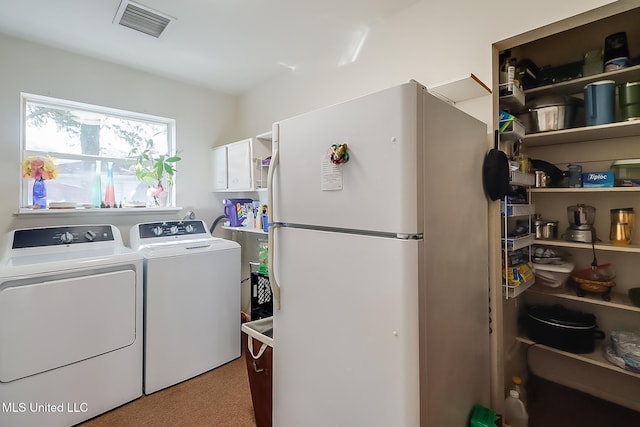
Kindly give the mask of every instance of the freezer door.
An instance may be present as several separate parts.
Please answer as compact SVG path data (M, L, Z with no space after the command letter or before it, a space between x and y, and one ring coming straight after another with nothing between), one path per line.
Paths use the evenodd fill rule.
M418 232L418 179L420 122L419 115L422 87L413 82L340 104L284 120L274 125L273 148L278 151L278 163L273 174L275 182L270 185L274 197L273 220L282 222L361 230L413 234ZM331 146L347 144L348 162L337 165L330 163Z
M281 286L281 309L274 310L273 425L278 427L377 426L419 427L418 282L418 241L393 239L309 230L279 228L276 232L275 274Z

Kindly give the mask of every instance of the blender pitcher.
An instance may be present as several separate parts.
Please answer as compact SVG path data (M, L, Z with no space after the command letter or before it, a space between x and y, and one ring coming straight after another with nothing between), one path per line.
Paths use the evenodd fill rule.
M565 239L569 241L591 243L596 240L596 235L594 226L596 209L594 207L582 204L568 206L567 211L569 226L565 234Z
M570 206L567 208L568 220L571 228L578 229L583 229L585 230L592 229L595 222L595 211L596 211L594 207L582 204Z

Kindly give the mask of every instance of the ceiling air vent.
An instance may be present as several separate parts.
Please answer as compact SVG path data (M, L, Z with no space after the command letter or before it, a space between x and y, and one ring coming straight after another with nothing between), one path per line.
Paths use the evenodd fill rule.
M168 25L174 18L145 6L128 0L122 0L113 22L135 30L158 38Z

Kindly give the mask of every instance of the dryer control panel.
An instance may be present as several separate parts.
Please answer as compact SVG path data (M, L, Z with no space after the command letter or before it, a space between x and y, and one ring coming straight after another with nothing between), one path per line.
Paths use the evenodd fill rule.
M17 230L14 232L13 239L12 249L40 247L86 243L113 241L115 240L111 225L83 225L81 226L64 226Z
M138 232L141 239L171 236L194 235L208 235L209 233L202 221L192 220L194 221L165 221L161 222L138 224Z

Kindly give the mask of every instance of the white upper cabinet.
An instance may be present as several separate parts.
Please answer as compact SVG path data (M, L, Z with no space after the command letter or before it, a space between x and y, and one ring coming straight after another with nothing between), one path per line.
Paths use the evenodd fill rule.
M223 146L219 147L212 148L213 185L213 191L220 191L227 190L228 186L227 167L227 146Z
M262 162L271 155L271 140L261 136L256 138L250 138L221 146L212 148L213 184L213 191L237 192L242 191L255 191L266 187L266 183L268 168L268 162Z
M228 189L232 191L246 190L255 188L252 165L253 161L252 150L252 139L237 142L227 146L227 169Z

